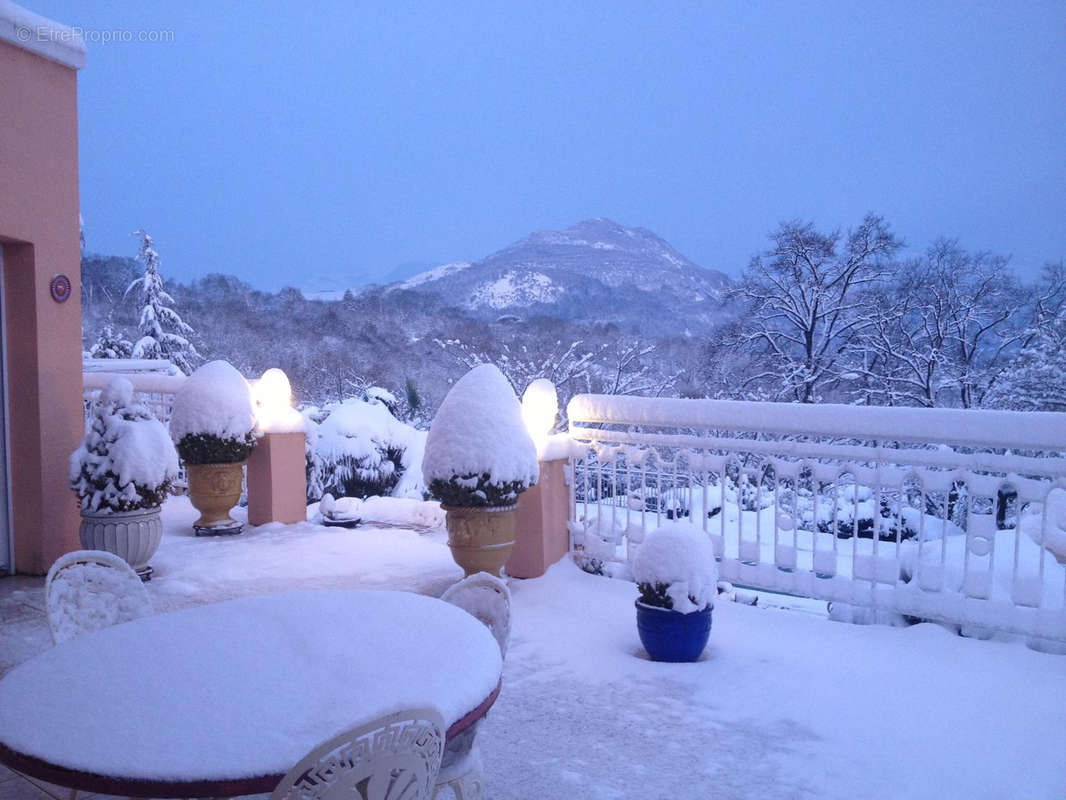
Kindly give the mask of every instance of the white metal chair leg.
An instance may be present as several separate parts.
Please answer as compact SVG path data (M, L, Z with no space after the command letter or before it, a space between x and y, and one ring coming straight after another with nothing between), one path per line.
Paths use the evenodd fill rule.
M434 800L453 800L444 793L446 789L450 788L455 800L484 800L484 777L482 761L476 739L478 723L446 744L441 767L435 784L433 796Z

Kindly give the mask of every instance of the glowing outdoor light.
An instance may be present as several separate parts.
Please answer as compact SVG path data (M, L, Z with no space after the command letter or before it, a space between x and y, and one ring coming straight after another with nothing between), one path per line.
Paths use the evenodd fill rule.
M522 400L522 416L528 432L539 449L546 443L551 432L555 425L558 412L558 398L555 386L550 380L541 378L531 382L524 392Z
M300 415L291 407L292 397L291 384L283 371L277 368L272 368L265 371L253 388L253 397L256 403L259 426L262 431L269 432L279 427L289 429L294 423L294 418Z

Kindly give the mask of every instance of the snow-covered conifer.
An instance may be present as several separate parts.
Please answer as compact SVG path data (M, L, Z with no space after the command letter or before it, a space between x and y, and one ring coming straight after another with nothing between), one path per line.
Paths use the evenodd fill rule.
M181 318L173 307L175 301L165 290L162 276L159 271L160 259L152 238L146 231L140 230L134 233L142 239L137 259L144 267L144 274L132 282L127 289L127 293L140 286L142 303L139 325L142 336L133 347L133 358L168 359L186 374L190 374L193 369L192 362L201 357L186 335L195 333Z
M90 427L82 443L72 455L70 465L70 484L78 499L80 508L88 512L124 512L157 507L161 505L178 473L178 457L165 427L144 406L133 401L133 387L129 380L116 376L103 391L93 409Z
M117 330L110 319L102 328L96 341L89 350L91 358L112 359L126 359L131 358L133 351L133 344L123 336L121 331Z

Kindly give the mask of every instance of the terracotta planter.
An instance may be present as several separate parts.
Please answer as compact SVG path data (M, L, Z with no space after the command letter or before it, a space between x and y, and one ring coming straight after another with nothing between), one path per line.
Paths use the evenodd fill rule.
M229 511L239 502L242 490L244 461L231 463L214 464L186 465L188 477L188 494L193 505L202 514L193 526L197 533L239 533L244 526L229 516Z
M466 507L442 505L446 513L446 524L449 536L448 543L454 559L468 576L483 571L497 576L509 557L514 546L517 505L502 507Z
M155 554L161 540L162 532L160 517L160 509L158 507L127 512L93 513L83 512L79 532L80 541L84 549L101 550L115 554L124 560L145 580L149 580L152 570L147 561Z

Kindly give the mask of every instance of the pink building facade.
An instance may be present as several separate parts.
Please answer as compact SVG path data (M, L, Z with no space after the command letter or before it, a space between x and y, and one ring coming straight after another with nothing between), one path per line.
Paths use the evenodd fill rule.
M68 30L10 3L0 1L0 253L2 257L2 297L0 331L2 335L4 451L0 509L0 568L41 575L58 555L78 547L78 513L67 484L68 460L82 433L82 399L79 216L77 138L77 72L86 58L83 45Z

